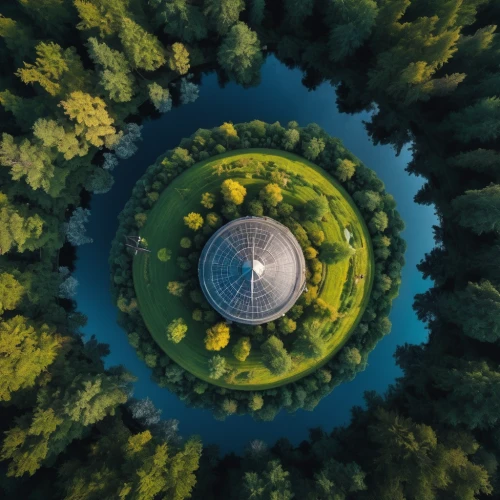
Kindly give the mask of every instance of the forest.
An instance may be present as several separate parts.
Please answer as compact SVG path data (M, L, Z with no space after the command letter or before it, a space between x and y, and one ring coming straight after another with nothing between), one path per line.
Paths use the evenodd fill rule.
M105 498L416 499L475 499L499 496L498 461L500 454L500 386L499 355L500 316L499 233L500 40L497 32L500 10L497 0L174 0L20 0L0 5L0 134L0 306L1 490L4 498ZM312 429L308 440L295 447L283 438L269 448L259 441L252 442L244 455L219 457L216 449L194 437L180 440L174 421L163 421L149 401L129 398L132 376L122 367L105 368L103 360L110 350L92 338L84 342L80 331L86 320L75 303L75 247L90 241L85 232L90 197L110 190L117 161L134 154L140 135L140 116L157 116L196 99L201 72L216 71L221 84L232 80L244 86L258 85L260 66L271 52L290 67L302 69L304 85L311 89L326 81L336 85L338 109L344 113L374 112L365 129L375 144L390 144L398 151L410 143L413 155L407 173L426 179L414 201L436 207L435 248L423 257L418 269L435 283L429 291L415 297L414 312L429 328L426 344L399 346L394 357L405 374L383 396L367 392L365 408L353 407L350 425L334 429Z

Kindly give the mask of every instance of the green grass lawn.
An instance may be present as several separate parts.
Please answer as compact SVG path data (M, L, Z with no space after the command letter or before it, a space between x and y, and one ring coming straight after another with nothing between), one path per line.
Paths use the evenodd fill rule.
M314 371L339 351L357 325L368 302L373 281L374 261L369 233L360 213L351 198L335 179L317 166L298 156L281 151L264 149L251 149L226 153L199 163L190 168L172 182L156 202L141 233L148 243L151 254L139 254L134 258L133 277L140 310L147 327L156 341L170 358L200 379L222 387L244 390L258 390L280 386L298 379ZM232 383L222 380L211 380L208 375L208 360L216 353L205 350L204 339L207 326L191 319L193 305L189 299L180 299L171 295L166 288L167 282L178 280L179 272L175 262L181 251L179 241L187 233L182 218L190 212L207 213L200 203L202 193L210 191L219 193L221 184L228 176L245 186L249 194L257 192L268 182L262 179L251 178L251 167L246 167L218 176L213 167L226 159L232 161L244 158L253 159L262 162L272 161L292 174L299 173L313 185L319 187L324 194L335 197L336 210L322 224L327 241L345 241L344 229L348 228L352 235L356 252L353 258L337 264L326 266L325 278L321 284L319 297L338 308L349 298L349 305L344 315L333 325L325 321L321 332L326 345L324 358L312 360L294 356L294 368L284 376L273 376L262 363L259 349L255 346L245 362L235 360L231 350L238 338L233 334L229 345L218 353L225 356L230 366L238 372ZM299 206L317 195L312 188L299 186L291 190L283 189L284 201ZM166 339L166 327L173 319L183 317L188 326L187 335L178 345ZM165 264L155 256L162 246L172 249L172 259ZM366 278L353 286L354 275L364 274Z

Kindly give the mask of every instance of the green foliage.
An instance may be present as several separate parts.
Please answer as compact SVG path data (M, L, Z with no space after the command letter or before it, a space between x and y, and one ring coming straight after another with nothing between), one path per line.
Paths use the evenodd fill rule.
M189 52L183 44L177 42L172 45L169 52L167 62L168 65L171 70L176 72L181 75L186 75L189 71L190 65Z
M210 328L206 330L205 344L205 348L210 351L218 351L222 349L228 345L230 338L230 329L228 324L224 322L221 322L216 324Z
M239 22L232 27L220 46L217 55L218 62L228 75L239 83L245 86L249 86L257 84L260 80L260 69L263 63L263 58L259 40L257 34L251 30L248 26L241 22Z
M145 30L138 24L130 18L124 17L121 22L121 27L119 33L120 40L129 62L134 69L143 69L149 71L153 71L164 65L166 61L164 48L156 37Z
M315 222L321 221L330 211L328 200L324 195L315 198L307 202L304 208L305 217L309 220Z
M16 143L15 139L11 135L3 134L0 146L0 165L10 168L10 173L13 180L25 179L27 183L34 190L42 188L46 193L50 192L52 183L55 182L56 168L53 163L53 159L47 150L37 143L33 143L28 139L24 139Z
M243 479L243 485L244 493L247 498L256 498L265 499L263 498L286 500L291 500L294 496L292 492L291 482L289 478L290 473L284 469L278 460L269 462L266 466L266 470L261 473L251 472L246 472Z
M201 200L201 205L208 209L212 209L214 207L215 201L216 199L214 194L209 192L205 192L207 193L203 193ZM208 221L208 215L207 217L207 223Z
M290 129L290 130L285 131L282 144L285 150L293 151L298 144L300 140L300 133L298 130L294 129Z
M330 4L330 23L331 27L328 44L330 57L333 62L340 61L353 54L366 40L369 36L375 24L378 11L376 2L372 0L361 0L354 2L344 2L341 0L333 0Z
M63 155L66 160L70 160L76 156L85 156L89 149L86 143L81 143L76 136L74 130L67 130L62 126L53 120L39 119L34 123L33 130L33 135L39 139L46 148L54 148Z
M107 111L105 102L101 99L79 91L75 91L70 94L67 100L61 101L60 105L64 109L64 113L72 120L76 122L75 127L75 131L78 136L82 136L87 142L94 146L99 147L104 145L106 141L114 139L116 131L113 125L113 120L109 115Z
M163 113L170 111L172 107L172 101L170 97L170 93L168 89L165 89L155 82L148 85L149 98L158 112Z
M203 3L205 7L204 12L219 34L223 35L227 33L231 27L238 21L240 14L245 8L245 4L243 0L207 0Z
M460 324L464 334L482 342L497 342L500 337L500 324L498 323L500 303L500 294L490 281L484 281L480 283L469 283L464 290L443 297L441 309L445 317L451 322Z
M453 200L452 205L458 221L461 226L469 229L476 234L480 234L488 232L498 232L500 229L500 219L495 215L500 207L500 185L493 184L481 190L473 190L467 191Z
M309 141L303 144L303 151L304 157L312 161L316 160L319 155L325 148L325 144L323 139L314 137Z
M250 353L251 349L251 342L249 337L241 337L234 346L232 350L234 357L238 360L242 362L246 360Z
M84 72L82 64L74 48L69 48L64 50L57 44L53 42L46 43L40 42L36 47L36 59L34 64L24 62L24 67L19 69L16 74L24 83L29 84L38 83L50 96L63 95L75 90L79 90L86 87L87 83L87 77Z
M290 355L289 355L284 347L283 342L273 335L268 340L261 345L262 359L265 366L270 370L273 375L281 375L291 370L292 366L292 360Z
M185 336L188 328L185 322L182 318L177 318L171 322L168 326L166 331L168 340L175 343L179 343Z
M9 320L0 322L0 365L2 376L0 380L0 401L9 401L13 393L19 390L33 387L40 376L55 360L63 345L63 338L58 335L45 324L37 327L22 316L16 316ZM8 303L2 304L5 310L14 309L16 297L11 295ZM5 276L10 275L1 274L0 290L5 291L7 285ZM20 292L13 287L11 282L9 287L17 296L17 301L20 300Z
M340 262L346 259L351 257L355 252L350 245L344 242L336 242L332 243L326 242L322 244L320 252L320 259L328 264L332 264Z
M159 23L163 26L165 33L190 43L207 38L207 20L199 6L190 4L187 0L177 0L173 2L169 0L153 0L149 3L154 6Z
M4 314L5 311L15 310L25 295L26 291L23 285L11 274L5 272L0 274L0 315Z
M356 164L351 161L347 159L339 159L336 163L335 175L341 182L345 182L352 178L355 172Z
M227 179L222 183L221 188L221 192L224 199L227 203L231 203L235 205L241 205L243 202L247 192L245 188L239 183L230 179Z
M279 185L274 183L267 184L260 192L259 195L261 202L268 207L275 207L283 200L283 196Z
M176 281L170 281L167 286L168 292L177 297L182 297L186 291L187 285L184 283Z
M42 237L43 230L45 222L38 214L30 215L26 208L18 209L11 204L6 195L0 192L0 227L2 227L2 231L0 231L0 247L3 253L8 253L11 249L16 248L18 252L22 252L39 248L46 243L46 239Z
M180 246L185 249L187 249L191 248L192 244L192 243L191 239L187 237L183 237L180 242Z
M127 102L131 100L133 96L135 83L127 60L124 54L119 51L112 49L104 43L99 43L97 39L93 38L89 38L88 42L89 56L100 69L100 85L107 91L110 98L116 102Z
M222 377L227 373L228 369L226 362L226 360L223 356L219 355L214 355L208 362L209 374L210 378L216 380Z

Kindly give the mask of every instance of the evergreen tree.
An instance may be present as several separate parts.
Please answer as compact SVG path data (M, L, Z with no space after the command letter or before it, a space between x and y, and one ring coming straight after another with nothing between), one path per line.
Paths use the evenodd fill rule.
M462 327L464 334L468 336L483 342L497 342L500 338L500 294L496 288L488 281L484 281L480 283L469 283L464 290L443 296L440 307L444 315L450 322L457 323Z
M119 34L120 39L129 62L134 69L142 69L150 71L154 71L164 65L166 61L164 48L156 37L145 30L131 19L125 17L122 21L122 25Z
M205 0L204 5L205 5L204 14L207 16L218 33L222 35L226 34L232 26L238 22L240 14L245 8L245 4L243 0Z
M328 44L330 57L332 61L340 61L351 55L366 41L370 34L375 23L378 11L376 2L372 0L361 0L354 2L345 2L341 0L333 0L330 4L331 11L329 15L331 27Z
M477 234L482 234L488 232L498 232L500 229L500 218L496 215L500 209L500 185L493 184L480 190L470 190L459 196L452 201L452 206L459 224Z
M235 79L239 83L245 86L250 86L259 82L260 78L260 69L263 63L263 59L259 40L257 34L251 30L248 26L241 22L239 22L232 27L220 46L217 56L218 62L231 78Z
M99 43L97 39L93 38L89 38L88 43L89 55L93 61L100 69L100 85L107 91L110 98L116 102L127 102L132 99L134 92L134 81L129 64L124 54L116 50L114 50L104 43Z
M190 43L205 39L207 36L207 23L202 11L199 6L192 5L186 0L177 0L173 1L167 0L150 0L150 4L156 9L156 15L158 22L162 25L165 32L174 37Z

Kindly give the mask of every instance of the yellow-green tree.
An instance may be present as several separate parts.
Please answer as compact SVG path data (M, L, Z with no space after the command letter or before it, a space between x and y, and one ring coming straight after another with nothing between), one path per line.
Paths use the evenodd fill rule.
M34 386L37 379L55 360L63 344L63 339L46 325L36 327L22 316L16 316L12 319L0 323L0 374L0 400L7 401L11 399L11 394L16 391Z
M153 71L164 65L166 61L165 56L164 49L157 37L149 33L131 19L123 17L119 36L128 59L133 68Z
M226 140L226 148L227 146L228 148L230 139L234 138L238 138L238 134L237 131L234 126L231 122L226 122L218 128Z
M20 303L25 293L25 290L22 284L10 273L0 273L0 315L9 310L14 310Z
M64 50L57 44L52 42L46 43L42 42L37 45L35 49L37 57L34 64L24 62L24 67L19 69L16 73L24 83L29 84L37 83L47 92L52 96L61 95L73 90L86 88L88 80L80 59L76 51L73 47Z
M205 345L206 349L210 351L218 351L222 349L228 345L230 337L230 329L228 324L224 322L221 322L206 330Z
M215 196L213 193L207 192L202 194L201 203L204 207L208 209L212 209L215 203Z
M236 359L243 362L249 356L251 349L251 342L249 337L241 337L238 341L233 348L232 352Z
M190 66L189 52L183 44L178 42L173 44L169 52L168 61L168 65L171 70L176 72L181 75L184 75L188 73Z
M267 206L272 207L276 207L283 199L282 191L279 185L274 183L267 184L260 192L259 196L262 202Z
M244 186L237 182L231 179L227 179L222 183L221 190L224 200L228 203L232 203L235 205L241 205L244 201L247 192Z
M26 210L19 209L10 203L6 195L0 192L0 247L2 254L9 252L12 248L17 247L17 252L22 252L26 250L33 250L46 243L42 237L44 226L44 220L37 214L31 216L26 214Z
M200 214L192 212L183 218L183 219L186 226L191 229L195 231L197 231L203 227L204 221L203 217Z
M170 323L167 328L167 339L172 342L179 343L185 336L188 328L183 318L177 318Z
M112 141L116 138L116 131L113 125L113 120L109 115L106 108L106 104L101 98L92 96L86 93L79 91L75 91L70 94L68 98L60 103L65 113L72 120L76 122L75 129L77 135L83 136L88 142L94 146L99 147L103 146L105 142Z

